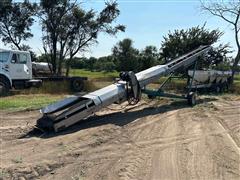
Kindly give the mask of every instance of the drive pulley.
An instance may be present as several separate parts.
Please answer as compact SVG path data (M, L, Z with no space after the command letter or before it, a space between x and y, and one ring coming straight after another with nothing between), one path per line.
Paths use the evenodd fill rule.
M141 99L141 88L139 84L139 81L138 81L136 76L134 72L130 71L126 72L121 72L120 75L121 80L128 82L126 84L127 92L126 90L127 94L127 99L129 103L129 104L134 105L138 103Z

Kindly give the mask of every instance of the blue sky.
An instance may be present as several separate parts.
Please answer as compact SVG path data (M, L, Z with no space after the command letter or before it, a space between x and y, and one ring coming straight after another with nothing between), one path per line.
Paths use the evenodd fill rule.
M234 39L234 35L229 24L220 19L200 10L200 0L118 0L119 7L121 14L115 23L124 24L126 27L126 32L117 34L116 38L105 34L101 34L98 39L99 43L92 46L89 52L84 54L78 54L78 56L94 56L98 57L111 54L112 47L119 41L125 38L131 38L134 42L134 47L141 49L148 45L155 45L159 49L161 46L162 37L175 29L184 29L199 25L203 25L207 21L206 27L210 29L215 29L217 28L225 33L222 37L219 43L230 43L230 44L236 52L236 47ZM34 38L33 38L27 42L38 55L42 52L41 35L41 30L39 25L36 22L33 28ZM82 3L83 8L88 9L92 8L99 12L104 6L104 1L100 0L85 0L83 4ZM31 0L36 2L38 0Z

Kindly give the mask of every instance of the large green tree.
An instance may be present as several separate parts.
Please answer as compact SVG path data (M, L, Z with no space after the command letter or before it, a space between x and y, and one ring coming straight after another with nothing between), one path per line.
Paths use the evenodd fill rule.
M94 68L97 72L98 71L113 72L115 69L116 71L116 66L114 62L114 58L111 56L104 56L99 58L98 59L95 63L94 66Z
M84 51L94 43L97 43L98 34L102 32L111 35L115 35L117 32L125 30L125 27L121 25L112 25L113 21L119 16L120 12L116 2L106 3L105 7L99 14L93 10L87 11L81 8L78 4L74 3L70 0L54 0L56 1L41 0L40 7L40 15L43 33L43 42L45 53L50 54L49 62L51 62L53 66L53 74L61 74L62 66L66 57L68 57L66 62L67 72L66 74L68 75L70 65L72 60L77 53Z
M221 37L223 33L218 30L210 30L206 29L204 24L204 26L200 27L199 26L190 28L186 30L182 29L183 30L176 30L172 33L171 31L167 36L164 36L164 39L162 43L161 52L160 54L166 63L174 59L175 58L195 49L202 45L210 45L218 41L220 37ZM201 62L202 67L209 67L209 66L220 62L213 58L214 57L213 55L206 58L205 58L203 62ZM224 44L221 48L225 49L228 47ZM211 51L216 53L218 53L215 51Z
M27 0L22 1L24 2L17 2L15 3L11 1L13 0L2 0L4 1L0 1L0 38L3 43L12 45L19 50L23 50L26 46L22 44L24 42L23 41L27 40L33 36L30 29L34 22L34 18L33 17L36 12L36 4L29 3L29 1Z
M151 67L159 63L158 60L158 52L156 47L154 46L147 46L144 48L145 49L141 51L139 59L140 66L140 70L143 70Z
M138 50L133 47L133 42L131 39L127 38L123 40L118 42L113 48L112 50L113 54L114 59L115 57L116 64L118 67L118 69L116 70L123 71L132 71L136 72L139 70L138 55L139 54Z
M91 71L95 70L94 69L94 65L97 61L97 58L93 57L88 58L90 59L85 59L86 67L88 69Z

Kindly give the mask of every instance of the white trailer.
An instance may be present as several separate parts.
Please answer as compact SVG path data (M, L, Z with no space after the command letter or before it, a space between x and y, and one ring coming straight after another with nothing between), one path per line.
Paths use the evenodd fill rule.
M25 51L10 50L6 50L0 49L0 96L6 94L11 88L20 89L32 87L32 86L37 87L41 86L42 82L41 80L33 79L32 72L32 65L30 53Z
M188 81L192 81L192 86L190 87L198 90L205 89L203 90L215 91L218 93L226 89L226 90L228 89L231 78L232 72L230 71L209 70L197 70L194 72L193 70L189 70L188 73L188 77L189 77Z

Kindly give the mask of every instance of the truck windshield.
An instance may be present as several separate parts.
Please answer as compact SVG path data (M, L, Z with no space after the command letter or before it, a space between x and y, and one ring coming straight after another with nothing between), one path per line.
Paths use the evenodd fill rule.
M0 62L7 62L9 58L10 52L0 52Z

